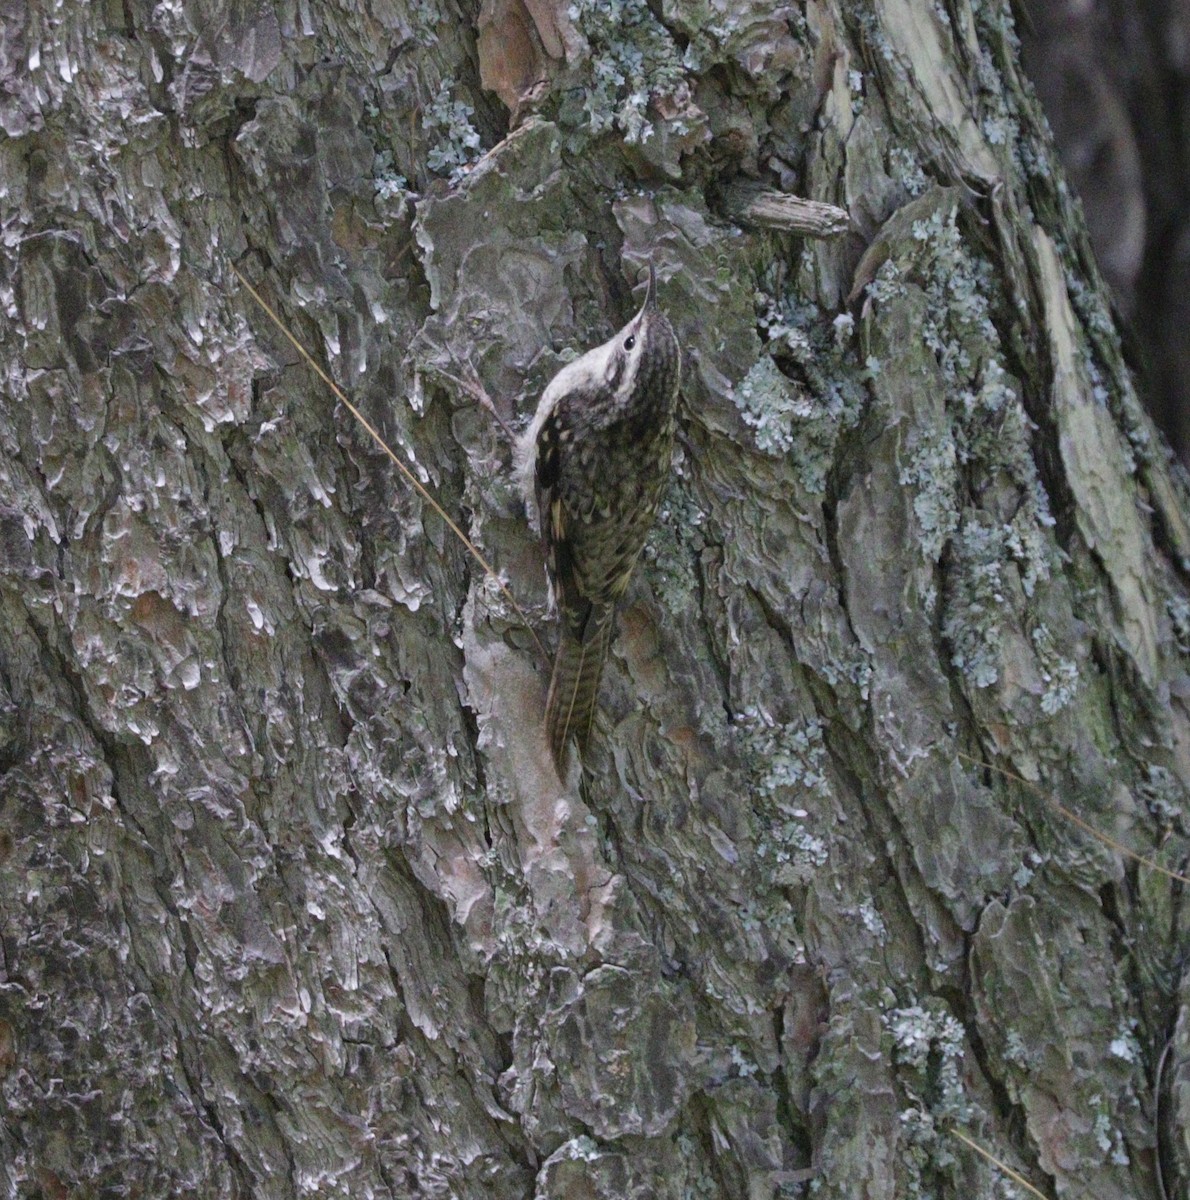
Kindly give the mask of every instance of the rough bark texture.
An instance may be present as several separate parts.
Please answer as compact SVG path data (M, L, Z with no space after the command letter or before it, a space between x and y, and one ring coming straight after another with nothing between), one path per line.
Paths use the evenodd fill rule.
M1054 131L1057 148L1083 204L1094 248L1139 355L1148 404L1185 463L1190 461L1190 185L1190 0L1027 0L1024 44L1025 62Z
M1024 1194L955 1134L974 1137L1049 1195L1153 1200L1190 1179L1187 918L1179 885L1092 840L1051 803L1176 870L1188 861L1190 546L1184 498L1136 401L1081 225L1055 168L1005 5L989 0L762 3L494 0L479 12L431 4L196 0L70 5L9 0L0 38L4 387L0 415L0 1178L15 1196L885 1197L988 1198ZM667 504L621 617L583 794L553 778L539 727L548 665L516 611L235 284L229 262L252 277L503 573L534 628L549 639L541 551L517 507L505 435L477 399L477 384L519 425L567 349L592 345L622 321L646 256L687 354L680 458ZM822 241L730 223L725 194L746 179L848 209L853 232Z

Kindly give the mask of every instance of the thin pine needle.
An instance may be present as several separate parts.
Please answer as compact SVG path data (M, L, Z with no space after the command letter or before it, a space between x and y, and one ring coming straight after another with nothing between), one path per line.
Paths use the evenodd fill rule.
M544 647L510 590L484 556L408 466L391 448L376 429L331 378L286 326L274 310L234 264L228 262L229 268L276 327L292 345L301 357L327 386L394 464L408 482L445 523L487 575L494 580L500 592L529 631L544 659L548 657Z
M1062 815L1091 837L1133 861L1169 878L1190 886L1190 878L1163 866L1153 860L1142 855L1097 829L1033 783L1017 774L995 764L984 762L957 750L956 756L973 765L991 770L1023 786L1047 802Z
M1157 1142L1154 1155L1154 1162L1159 1190L1162 1200L1169 1200L1165 1184L1162 1166L1163 1136L1163 1128L1161 1098L1163 1076L1167 1061L1173 1047L1172 1039L1166 1041L1158 1062L1153 1089L1154 1107L1153 1127L1156 1133Z
M967 1145L996 1167L1012 1180L1024 1188L1032 1195L1042 1200L1050 1200L1047 1196L1017 1172L993 1154L956 1128L951 1127L949 1131L952 1135Z
M582 645L579 663L575 675L574 684L572 688L570 701L567 711L564 728L568 739L570 736L574 710L587 652L587 645L585 640Z

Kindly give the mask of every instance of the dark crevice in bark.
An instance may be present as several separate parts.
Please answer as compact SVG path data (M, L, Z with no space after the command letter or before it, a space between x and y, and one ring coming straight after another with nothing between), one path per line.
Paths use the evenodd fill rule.
M772 1075L776 1104L777 1119L786 1135L786 1156L798 1159L796 1166L786 1161L781 1164L784 1170L808 1167L813 1163L813 1147L811 1134L794 1104L785 1066L784 1023L784 1009L778 1006L773 1012L774 1038L778 1053L778 1064ZM805 1065L808 1071L811 1067L814 1059L811 1055Z
M713 603L719 610L718 615L722 615L722 602L709 586L706 561L709 554L722 564L723 546L704 545L698 552L691 551L692 573L697 589L697 609L703 645L707 648L708 659L718 686L719 706L729 727L734 724L736 718L731 705L731 670L729 661L724 654L714 626L715 619L710 610Z
M848 631L858 647L861 643L853 625L847 600L847 568L839 543L838 510L840 503L848 496L857 469L862 469L865 450L882 431L879 416L869 391L865 388L864 407L854 427L841 433L826 476L824 493L821 504L822 525L839 607L847 623Z
M1185 1137L1185 1130L1175 1124L1176 1109L1174 1092L1177 1085L1171 1076L1177 1064L1175 1057L1176 1037L1181 1008L1175 1003L1171 1003L1162 1035L1156 1039L1152 1048L1152 1113L1156 1144L1153 1151L1157 1170L1164 1185L1163 1200L1169 1200L1186 1194L1186 1180L1182 1178L1184 1166L1175 1149L1175 1142Z
M1151 1088L1155 1086L1159 1059L1169 1032L1176 1022L1178 1013L1175 971L1171 964L1145 959L1145 919L1139 876L1145 868L1129 864L1123 885L1105 884L1099 890L1100 906L1110 923L1113 957L1127 983L1127 994L1137 998L1142 1026L1146 1036L1137 1035L1143 1049L1145 1066ZM1180 885L1171 879L1167 885L1180 890ZM1121 907L1121 899L1127 903L1127 909ZM1177 901L1172 906L1176 912Z
M0 787L6 773L27 757L29 749L29 700L19 693L14 693L9 664L4 653L4 647L0 643ZM5 846L11 847L11 836L0 829L0 867L5 857ZM4 809L0 803L0 814Z
M700 1158L709 1168L719 1190L719 1195L735 1200L748 1194L741 1181L730 1172L726 1157L717 1150L719 1141L715 1136L712 1126L713 1118L710 1107L704 1097L696 1096L686 1108L690 1119L689 1132L701 1152Z
M953 569L954 554L953 537L948 539L934 568L934 579L939 599L933 611L930 628L935 657L947 686L952 710L959 718L959 727L955 740L956 744L977 745L981 754L987 753L981 739L981 727L971 703L959 669L954 664L954 651L945 632L948 609L947 597L949 580Z
M1185 546L1181 531L1175 524L1175 519L1163 503L1154 503L1149 514L1149 526L1156 550L1161 554L1176 574L1184 580L1190 577L1190 557L1184 553ZM1173 479L1173 490L1176 497L1182 500L1190 494L1190 479L1186 474L1186 468L1179 463L1161 464L1155 467L1143 462L1139 466L1139 475L1150 494L1159 493L1165 489L1154 476L1158 470L1168 470ZM1154 450L1155 455L1161 455L1163 450L1159 447ZM1190 454L1190 443L1185 451Z
M458 17L458 35L462 57L457 66L465 66L465 71L457 71L456 81L464 84L469 100L473 103L478 126L484 136L483 150L489 150L508 133L508 111L496 95L483 87L480 77L479 56L477 38L482 0L449 0Z
M1039 480L1049 502L1050 515L1055 522L1055 534L1059 546L1067 553L1078 536L1077 515L1078 506L1068 481L1058 446L1059 438L1056 418L1051 401L1052 378L1048 375L1048 355L1044 382L1031 385L1036 375L1024 361L1016 359L1007 342L1003 342L1006 358L1014 375L1022 381L1021 392L1022 404L1032 427L1029 438L1030 453Z
M80 543L85 544L98 540L101 536L106 518L116 503L121 493L123 482L123 474L116 459L100 440L94 452L101 455L110 473L107 484L85 523L79 539ZM66 576L63 560L69 549L68 541L64 538L58 548L59 560L59 577L64 580ZM70 513L68 519L73 518L74 514Z
M491 823L489 794L484 757L478 750L480 735L477 713L464 701L460 699L459 710L467 739L467 743L471 750L469 762L474 774L473 793L477 802L475 808L482 818L482 830L485 847L490 853L495 847Z
M1150 747L1161 745L1165 740L1165 724L1168 713L1160 696L1155 695L1139 675L1134 664L1118 647L1109 632L1094 634L1089 640L1092 659L1106 683L1115 744L1132 769L1130 775L1133 780L1143 778L1154 757ZM1094 796L1092 802L1097 809L1102 803L1102 797ZM1118 601L1112 596L1112 610L1118 610ZM1105 581L1103 587L1110 596L1111 584ZM1095 565L1102 575L1101 562L1096 556Z
M1100 907L1110 924L1113 957L1122 974L1128 981L1128 994L1138 999L1141 1017L1149 1032L1149 1048L1167 1022L1176 997L1173 976L1169 964L1145 959L1145 915L1140 876L1148 869L1127 861L1123 883L1106 883L1099 890ZM1151 1079L1155 1074L1157 1058L1161 1048L1159 1044L1147 1061ZM1170 888L1180 887L1175 880L1163 881Z
M996 1069L998 1060L988 1048L982 1032L972 993L973 986L971 958L973 935L965 935L965 948L962 960L963 980L962 986L946 990L944 996L953 1013L959 1017L963 1026L965 1038L982 1078L992 1095L997 1115L1006 1121L1012 1133L1012 1139L1022 1162L1030 1162L1025 1114L1019 1105L1013 1100L1006 1084Z
M231 652L231 642L227 620L227 607L233 591L230 576L217 532L211 530L210 537L220 584L220 594L214 622L219 639L221 656L231 692L238 697L243 689L242 677L236 658ZM209 507L211 501L209 479L204 469L203 475L204 487L204 500ZM248 733L247 723L242 721L246 734Z
M214 1135L220 1144L227 1167L236 1186L233 1196L255 1196L255 1174L244 1160L226 1131L215 1104L204 1094L200 1074L201 1068L192 1060L194 1049L175 1020L173 1025L176 1059L181 1068L196 1116Z
M468 974L461 955L455 954L453 959L439 953L440 960L457 962L457 976L464 986L470 1014L470 1024L466 1029L450 1029L446 1043L473 1092L487 1091L498 1106L497 1082L500 1074L511 1062L500 1049L500 1040L490 1024L483 1003L482 982L478 976ZM444 901L430 893L408 873L408 868L392 859L392 868L400 873L400 888L416 905L421 919L417 924L422 940L432 939L443 948L456 945L455 928ZM417 1058L422 1062L433 1054L426 1044L425 1035L411 1022L405 988L386 939L381 938L380 946L396 996L402 1006L400 1039L418 1047ZM519 1127L488 1116L502 1141L523 1166L531 1161L531 1149ZM386 935L391 932L382 911L377 907L377 917ZM476 1094L476 1105L486 1110L483 1100ZM466 1051L474 1047L475 1058Z
M595 820L599 838L599 852L611 873L623 872L631 883L634 877L632 866L638 861L631 852L625 853L625 846L631 846L640 835L647 799L635 790L629 793L629 811L636 816L636 828L622 828L618 816L625 808L617 799L611 785L616 776L614 765L614 749L605 718L600 714L596 726L601 745L597 755L584 764L581 779L581 795ZM642 897L634 886L633 891L638 903L643 899L647 902L648 896Z

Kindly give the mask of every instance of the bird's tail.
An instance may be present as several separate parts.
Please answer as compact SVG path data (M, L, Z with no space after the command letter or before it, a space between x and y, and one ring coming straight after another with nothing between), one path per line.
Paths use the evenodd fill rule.
M572 739L577 745L580 758L585 754L595 716L599 686L614 627L614 613L609 612L602 620L590 622L582 640L573 636L563 624L546 703L546 729L554 762L560 776L566 779L569 745Z

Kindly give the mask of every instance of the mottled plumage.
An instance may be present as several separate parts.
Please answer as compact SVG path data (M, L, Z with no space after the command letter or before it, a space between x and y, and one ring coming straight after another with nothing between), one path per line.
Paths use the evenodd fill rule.
M560 618L559 643L547 700L546 723L551 750L560 773L565 774L568 746L572 738L584 753L594 718L599 683L613 629L615 612L652 524L670 472L681 356L672 327L657 306L652 266L643 308L613 338L563 368L545 389L533 421L521 444L526 488L536 502L550 579Z

